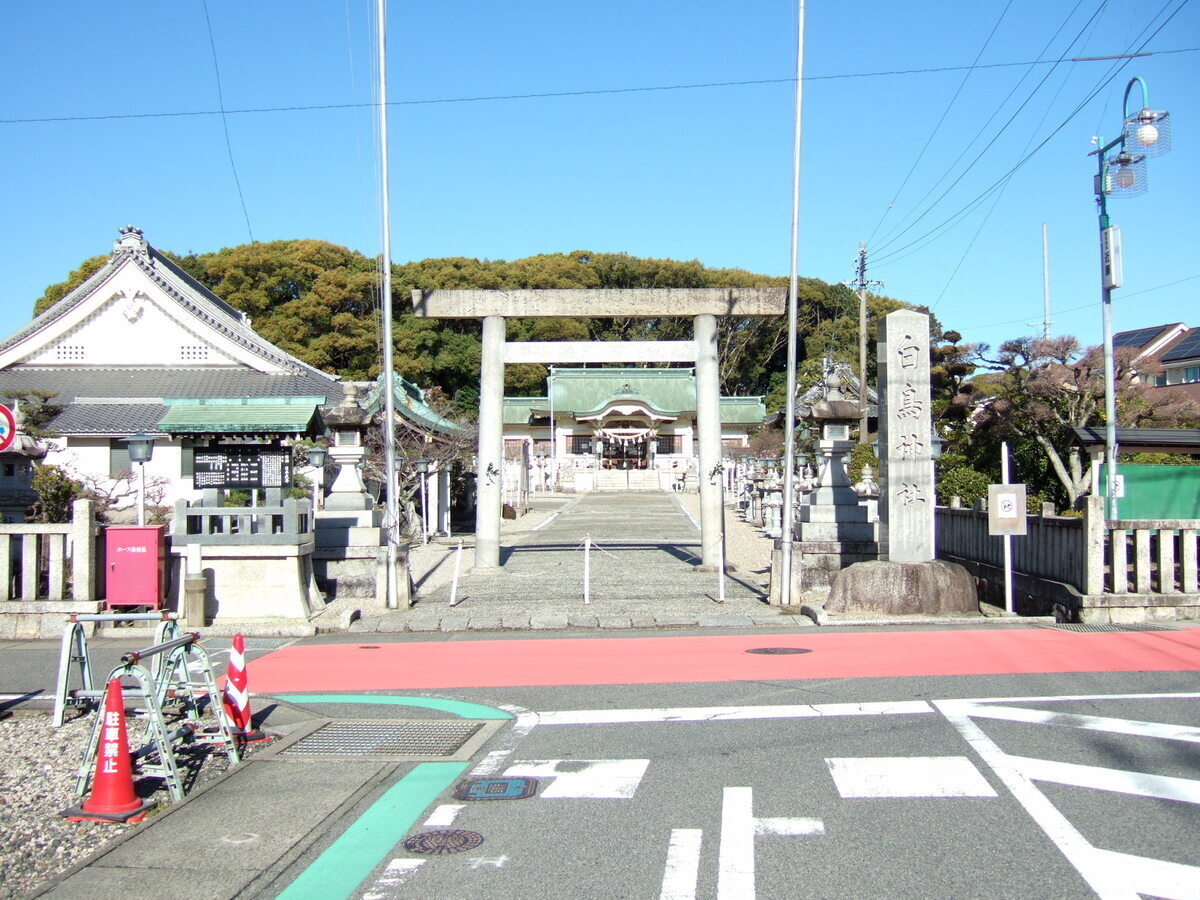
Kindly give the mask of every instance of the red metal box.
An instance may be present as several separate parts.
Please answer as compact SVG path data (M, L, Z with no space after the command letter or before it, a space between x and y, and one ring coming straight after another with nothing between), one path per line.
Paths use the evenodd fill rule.
M161 608L166 588L166 546L164 526L107 526L105 538L106 558L106 608L139 606L154 609Z

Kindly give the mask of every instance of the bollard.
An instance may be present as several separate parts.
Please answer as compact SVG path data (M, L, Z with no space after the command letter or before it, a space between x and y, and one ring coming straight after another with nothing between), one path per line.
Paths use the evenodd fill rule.
M583 588L583 603L586 605L590 604L590 555L591 543L590 536L585 538L584 547Z
M184 579L184 623L187 628L200 628L206 626L206 603L208 580L206 573L187 574Z
M463 547L463 540L459 539L458 545L456 553L454 570L449 599L449 606L456 606L456 595L460 572Z

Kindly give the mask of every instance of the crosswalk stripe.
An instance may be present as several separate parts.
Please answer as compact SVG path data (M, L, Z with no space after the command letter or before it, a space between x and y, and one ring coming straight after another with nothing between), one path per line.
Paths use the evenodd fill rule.
M716 721L733 721L755 719L778 719L882 715L930 714L934 711L926 701L898 701L892 702L847 703L791 705L661 708L639 709L607 709L537 712L537 726L556 726Z

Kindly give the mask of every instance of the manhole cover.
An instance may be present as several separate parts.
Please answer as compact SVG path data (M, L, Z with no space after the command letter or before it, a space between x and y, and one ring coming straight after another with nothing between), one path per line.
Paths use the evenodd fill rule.
M357 649L364 650L373 650L380 649L380 645L360 645Z
M1173 631L1172 627L1145 623L1113 624L1094 624L1067 623L1054 625L1054 629L1080 633L1113 632L1154 632Z
M803 648L787 647L762 647L749 649L744 652L753 654L772 655L801 654L812 652L811 650Z
M461 800L495 800L527 798L536 794L538 784L537 779L526 777L497 778L477 779L460 783L456 789L454 796Z
M425 832L414 835L405 840L404 846L409 852L424 854L448 854L476 848L483 842L483 837L479 833L456 829L440 829L440 830Z
M482 723L462 720L431 720L409 721L370 719L366 720L340 720L326 723L282 751L287 755L374 757L440 758L452 756L482 727Z

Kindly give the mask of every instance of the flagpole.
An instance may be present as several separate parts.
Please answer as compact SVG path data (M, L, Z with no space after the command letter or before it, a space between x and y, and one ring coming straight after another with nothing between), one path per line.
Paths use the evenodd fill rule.
M382 288L381 292L384 413L383 431L385 456L387 569L386 574L386 607L392 609L398 608L397 555L399 527L398 481L395 454L396 439L395 430L392 292L387 111L386 45L386 0L376 0L377 13L379 88L380 195L382 218Z

